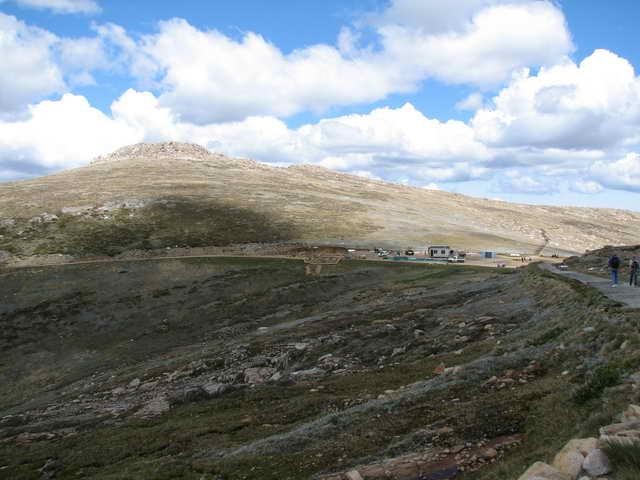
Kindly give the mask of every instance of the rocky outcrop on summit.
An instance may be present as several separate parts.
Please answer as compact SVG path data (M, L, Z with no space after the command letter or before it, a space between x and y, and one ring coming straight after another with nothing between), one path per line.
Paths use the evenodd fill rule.
M207 149L201 146L194 144L175 142L168 142L159 144L141 143L123 147L107 155L97 157L91 162L92 164L128 160L134 158L158 158L169 157L191 159L205 159L212 155Z

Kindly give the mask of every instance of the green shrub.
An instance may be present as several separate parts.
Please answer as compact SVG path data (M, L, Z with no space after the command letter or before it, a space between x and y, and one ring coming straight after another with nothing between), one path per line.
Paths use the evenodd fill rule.
M605 388L620 384L621 374L619 368L609 365L598 367L584 385L578 388L573 397L574 402L581 405L586 403L589 401L600 397Z

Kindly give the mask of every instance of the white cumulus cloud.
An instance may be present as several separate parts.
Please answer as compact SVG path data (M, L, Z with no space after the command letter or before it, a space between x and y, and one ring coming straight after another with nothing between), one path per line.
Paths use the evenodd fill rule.
M535 76L526 71L521 73L493 99L493 106L478 111L472 122L478 138L485 143L497 146L522 146L542 148L575 149L602 149L611 147L636 137L640 123L640 83L631 64L626 60L606 50L597 50L578 65L570 61L548 68L544 68Z
M257 33L249 32L237 40L216 30L201 30L181 18L160 22L157 32L134 42L124 31L113 26L99 30L103 36L119 36L113 43L119 43L132 73L156 91L162 104L169 107L187 121L203 124L212 122L241 120L249 116L264 115L287 117L303 111L325 112L331 107L368 103L383 99L391 94L415 91L426 78L436 78L445 82L486 86L497 85L509 78L513 69L554 63L566 57L573 47L562 11L551 2L530 0L517 2L477 1L473 7L456 13L456 22L443 21L452 29L430 28L428 14L414 17L416 21L409 24L392 12L399 7L396 1L374 24L375 36L364 43L358 25L343 28L334 45L316 44L286 53Z
M50 10L56 13L67 14L79 13L88 14L100 13L101 9L97 1L93 0L12 0L20 6L44 10Z
M612 162L597 161L590 168L589 173L603 185L609 188L640 192L640 154L633 152L629 152L624 157Z
M0 164L10 164L16 169L15 158L22 159L31 170L40 167L40 171L67 168L86 164L92 157L109 152L121 146L139 141L136 131L128 126L116 121L90 105L86 98L66 93L60 100L54 101L47 100L30 107L28 118L11 121L0 121Z
M2 66L2 72L0 76L0 112L15 112L28 103L44 97L50 94L62 92L65 88L65 84L61 70L52 58L54 46L58 40L56 36L42 29L29 26L12 16L0 13L0 55Z

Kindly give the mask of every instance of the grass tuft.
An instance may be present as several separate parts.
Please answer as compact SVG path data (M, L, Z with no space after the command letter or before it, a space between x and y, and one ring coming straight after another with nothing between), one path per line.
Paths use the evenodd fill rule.
M606 443L603 449L610 461L613 469L621 480L628 480L640 478L640 442L636 441L631 443L611 441Z

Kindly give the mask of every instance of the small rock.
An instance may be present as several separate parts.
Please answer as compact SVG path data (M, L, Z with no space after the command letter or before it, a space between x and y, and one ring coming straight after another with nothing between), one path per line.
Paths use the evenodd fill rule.
M497 457L498 453L496 449L492 448L487 448L480 453L481 457L487 460L489 460Z
M129 382L128 387L129 388L133 389L137 389L140 386L141 382L139 378L136 378Z
M139 388L143 391L150 391L155 389L158 384L158 381L149 381L141 384Z
M49 458L42 467L38 470L41 475L40 479L45 480L54 479L56 475L56 471L60 468L60 463L57 459Z
M394 357L401 354L405 353L405 350L407 350L403 347L399 348L394 348L392 352L391 357Z
M111 393L113 396L117 396L121 395L125 393L125 388L121 387L115 387L111 392Z

